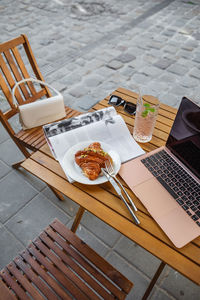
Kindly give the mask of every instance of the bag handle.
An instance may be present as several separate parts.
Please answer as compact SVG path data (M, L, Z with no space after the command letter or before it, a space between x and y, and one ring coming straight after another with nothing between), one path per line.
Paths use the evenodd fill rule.
M18 104L15 98L15 91L18 85L20 85L22 83L32 81L30 82L35 82L48 87L53 90L56 94L62 96L61 93L51 86L51 85L37 79L31 78L26 78L28 79L24 79L16 83L12 90L12 96L13 104L19 105Z

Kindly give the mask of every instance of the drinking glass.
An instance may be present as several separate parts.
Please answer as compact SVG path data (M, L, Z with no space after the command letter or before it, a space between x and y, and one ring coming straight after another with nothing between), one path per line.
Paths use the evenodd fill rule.
M159 107L159 102L157 98L150 96L146 95L142 95L140 89L138 93L138 94L136 110L135 123L134 125L133 136L135 140L141 143L145 143L150 141L152 138L152 136L157 116Z

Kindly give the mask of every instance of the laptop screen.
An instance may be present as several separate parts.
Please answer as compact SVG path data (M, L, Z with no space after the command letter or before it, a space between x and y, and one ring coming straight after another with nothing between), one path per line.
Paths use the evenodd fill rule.
M181 161L200 179L200 107L185 97L183 97L180 105L174 122L166 144L167 148L169 148L172 153Z

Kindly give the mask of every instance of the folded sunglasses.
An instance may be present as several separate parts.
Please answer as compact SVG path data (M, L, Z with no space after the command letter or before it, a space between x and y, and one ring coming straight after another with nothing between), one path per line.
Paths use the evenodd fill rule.
M136 105L123 99L120 97L115 95L111 95L110 99L109 99L108 103L113 106L123 106L125 112L126 112L131 115L134 115L136 112Z

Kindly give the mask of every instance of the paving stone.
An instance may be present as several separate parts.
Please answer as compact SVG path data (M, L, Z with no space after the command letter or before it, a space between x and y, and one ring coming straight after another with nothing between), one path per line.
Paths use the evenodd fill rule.
M183 50L181 50L177 52L176 55L177 58L182 57L187 59L191 58L191 52L189 51Z
M170 294L177 299L181 299L185 300L192 299L198 300L199 298L199 286L198 286L179 273L168 267L167 266L167 270L161 275L160 280L161 281L160 287L164 289Z
M193 34L193 36L196 40L200 40L200 32L197 32Z
M177 76L174 74L170 73L166 72L168 73L165 73L159 77L159 80L164 82L167 84L165 85L169 85L172 81L173 83L177 81Z
M1 247L0 256L0 270L8 264L14 257L18 255L18 253L24 249L24 245L17 240L4 226L0 225L0 243Z
M126 66L120 71L121 73L122 74L128 78L130 78L136 71L133 67L127 66Z
M161 58L163 59L159 59L155 64L154 62L154 66L155 66L163 70L167 68L172 64L174 63L174 61L170 59L165 58Z
M77 98L81 98L80 97L87 94L88 92L88 88L86 88L84 84L76 84L78 85L74 85L73 88L69 89L68 93L69 91L69 95L70 94L75 97Z
M137 83L140 84L140 83L142 84L146 82L150 79L149 76L148 76L144 74L137 73L133 74L133 75L131 79L131 82L137 84Z
M144 82L143 84L144 86L146 91L145 93L154 95L155 96L159 98L160 98L160 94L161 92L165 92L169 89L170 85L167 86L164 82L160 82L160 80L158 83L158 79L155 79L145 84Z
M92 72L93 71L103 66L104 65L104 61L101 59L94 59L90 61L85 64L85 68L89 70L88 71Z
M64 85L65 83L65 86L69 87L81 81L81 77L78 72L74 72L69 74L68 74L60 79L60 80Z
M107 257L106 255L106 260L110 263L124 275L131 281L134 283L134 286L129 294L126 299L129 300L138 300L142 299L142 297L149 283L147 279L136 269L131 266L122 258L113 251L112 252L111 251Z
M107 245L110 247L113 247L117 240L120 236L120 233L115 230L97 218L93 215L88 212L85 212L81 220L81 224L88 230L92 233L94 234L102 241Z
M14 214L21 208L31 200L37 193L37 191L30 186L32 185L30 185L21 179L16 173L12 172L13 173L10 173L0 181L0 188L1 192L0 203L1 203L0 208L0 219L2 223L3 223Z
M37 177L33 175L29 172L22 168L18 168L20 169L14 170L12 169L14 173L15 173L28 183L38 191L42 191L46 186L46 183L45 183L41 180L37 178Z
M170 94L171 93L175 95L180 96L180 97L184 95L185 97L187 93L188 95L188 89L184 87L177 83L175 84L171 84Z
M65 200L63 201L58 200L58 198L56 196L49 187L45 187L47 188L43 189L42 194L45 195L46 198L50 200L53 204L61 209L71 217L74 217L78 210L79 206L69 198L63 195L63 196Z
M183 65L187 68L188 72L187 70L188 73L192 68L197 66L197 63L194 61L190 59L187 59L182 57L178 59L179 64Z
M189 74L190 76L200 79L200 69L199 69L195 67L189 72Z
M106 90L106 96L118 88L121 84L120 80L119 82L118 80L117 83L115 82L114 78L111 79L114 81L109 81L102 83L101 87L105 92Z
M146 75L151 76L154 78L155 77L159 76L162 72L163 71L153 66L147 66L145 67L141 70L139 71Z
M79 99L78 99L77 103L78 107L84 110L88 110L98 102L90 95L85 95L87 96L83 96Z
M193 59L195 62L200 63L200 53L195 53Z
M7 140L8 138L9 140L9 135L5 129L3 127L1 123L0 125L0 143L1 143Z
M149 297L150 300L171 300L175 298L173 297L165 291L162 290L157 288L158 287L154 287L154 288Z
M0 160L0 179L10 172L12 169L9 167L4 163Z
M197 78L191 77L187 75L185 76L184 76L180 82L180 85L187 88L191 88L195 87L199 84L199 80Z
M10 166L15 163L19 161L24 159L24 157L20 151L18 150L17 146L15 146L14 142L10 139L7 140L0 144L0 159L6 163L6 164Z
M163 31L162 33L164 36L171 37L177 32L174 30L166 29L168 30Z
M110 61L107 65L107 67L112 69L116 70L120 69L123 65L124 64L117 60L114 60Z
M129 53L123 53L117 57L116 56L116 60L117 60L123 63L127 63L131 61L136 59L137 58L133 55Z
M129 66L135 68L138 72L142 67L143 69L146 65L144 59L140 58L138 58L134 61L133 61L128 64Z
M115 72L114 70L106 66L103 66L101 67L96 70L96 74L98 74L104 77L104 80L109 77L113 75Z
M77 228L76 234L86 243L100 255L103 257L105 257L109 251L111 249L106 245L93 234L87 230L87 229L83 227L85 226L79 225L78 230Z
M173 91L168 91L164 93L162 93L160 94L159 99L160 99L162 103L178 108L179 105L182 98L182 96L180 96L185 94L183 94L179 95L179 96L173 93Z
M166 45L163 49L164 52L168 52L169 53L174 54L178 51L178 47L176 47L172 45Z
M103 80L103 77L98 75L93 74L89 74L91 75L86 76L83 82L86 86L91 87L95 87L99 85Z
M181 48L186 50L191 51L191 49L195 48L199 46L199 42L195 40L189 39L191 40L186 41Z
M174 73L178 75L182 75L182 76L186 74L187 72L187 68L185 66L178 63L175 63L169 67L168 70L170 72Z
M43 195L39 194L27 205L22 209L6 223L6 228L10 230L22 243L26 245L40 233L49 223L53 221L54 218L58 218L62 222L65 224L69 221L69 217L61 210L53 204Z
M131 53L137 58L138 55L142 55L144 52L141 48L134 46L133 47L129 47L129 53Z
M153 48L159 50L163 47L163 43L162 43L158 41L150 41L152 42L148 43L148 47L151 48Z
M147 275L148 277L152 278L158 267L160 263L160 260L159 260L148 252L136 244L131 241L127 238L122 236L116 244L113 249L113 250L121 256L131 264L131 265L135 267L143 273Z

